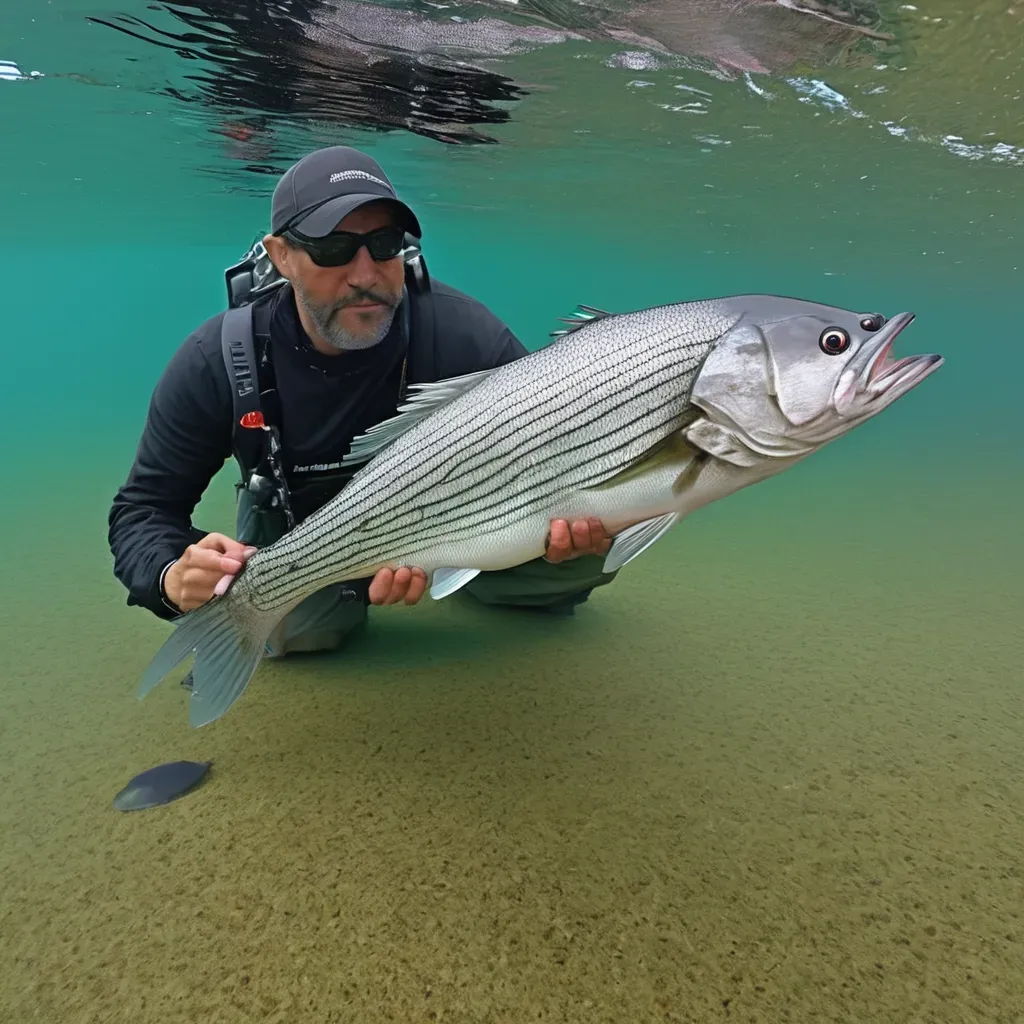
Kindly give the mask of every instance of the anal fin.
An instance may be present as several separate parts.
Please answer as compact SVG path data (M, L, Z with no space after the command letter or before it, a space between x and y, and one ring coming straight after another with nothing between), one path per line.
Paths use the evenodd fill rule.
M453 593L471 581L480 573L479 569L441 568L434 571L430 589L431 599L439 600Z
M616 536L604 562L603 569L604 573L611 573L621 568L648 548L668 532L681 517L676 513L667 514L635 524Z

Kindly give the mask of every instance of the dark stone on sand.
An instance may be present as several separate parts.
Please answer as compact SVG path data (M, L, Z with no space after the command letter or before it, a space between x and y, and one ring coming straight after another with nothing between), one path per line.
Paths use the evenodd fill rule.
M189 791L203 779L213 762L176 761L163 764L147 770L137 775L118 793L113 802L114 808L123 811L144 809L168 803Z

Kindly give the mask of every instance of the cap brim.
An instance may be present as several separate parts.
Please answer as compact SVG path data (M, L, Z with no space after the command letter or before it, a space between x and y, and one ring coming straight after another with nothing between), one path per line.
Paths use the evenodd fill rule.
M396 208L400 216L401 226L417 238L421 238L421 229L417 219L410 208L400 201L391 197L372 194L340 196L328 201L314 210L294 226L297 231L307 236L317 238L323 237L335 230L341 220L354 210L370 202L387 202Z

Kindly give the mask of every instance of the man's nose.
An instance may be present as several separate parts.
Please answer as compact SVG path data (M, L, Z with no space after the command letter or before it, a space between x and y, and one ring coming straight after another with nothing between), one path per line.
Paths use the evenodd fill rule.
M349 284L355 287L369 287L376 283L378 276L378 267L365 246L361 246L347 266L347 276Z

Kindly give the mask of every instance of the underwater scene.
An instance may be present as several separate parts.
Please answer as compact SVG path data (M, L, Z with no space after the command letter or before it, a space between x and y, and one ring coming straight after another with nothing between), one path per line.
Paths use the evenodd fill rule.
M1024 463L1020 302L1024 246L1024 5L983 0L55 0L0 9L4 319L6 445L0 619L0 1022L89 1022L609 1022L1008 1022L1024 1020ZM217 326L264 245L259 273L275 270L269 335L285 428L257 431L267 492L309 505L266 543L240 531L240 468L232 454L232 381L252 400L251 362L227 372ZM296 603L330 584L352 629L320 624L298 638ZM331 147L338 171L282 178L299 159ZM229 571L205 535L252 547Z

